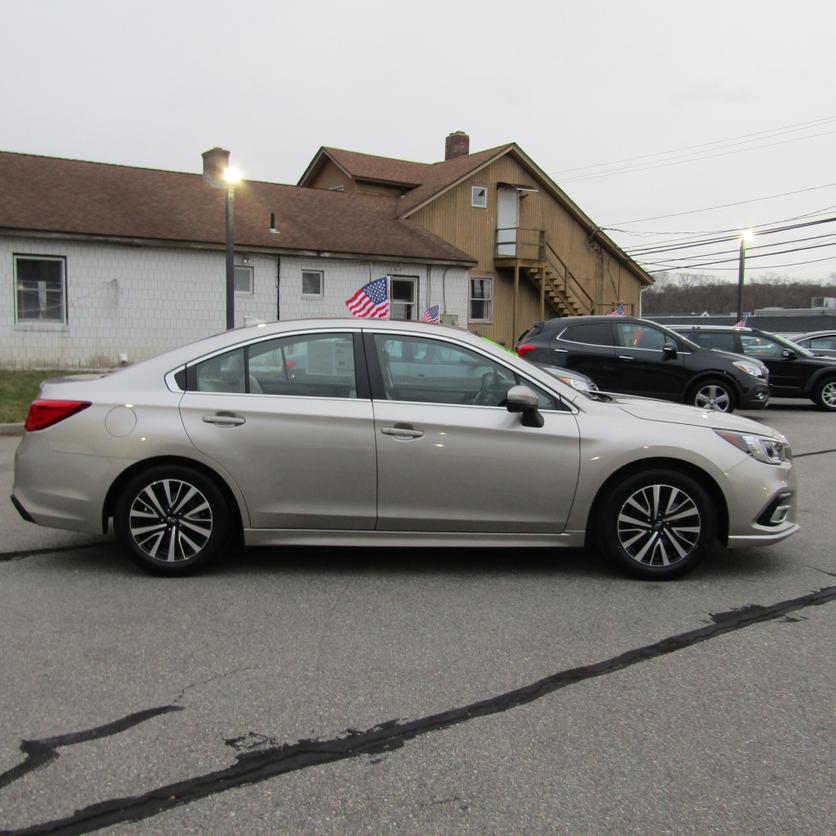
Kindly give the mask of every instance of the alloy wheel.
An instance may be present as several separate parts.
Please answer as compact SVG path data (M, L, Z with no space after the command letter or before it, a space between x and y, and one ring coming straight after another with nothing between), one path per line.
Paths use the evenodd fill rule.
M663 484L651 484L643 487L628 496L621 507L617 517L617 537L622 550L632 560L641 565L665 567L672 566L686 559L699 542L702 527L700 513L693 499L680 488Z
M829 410L836 410L836 379L825 383L821 388L819 397L823 406Z
M709 384L702 387L698 390L694 399L694 405L702 409L729 412L731 408L731 398L728 391L725 387L715 384Z
M196 557L208 543L213 531L213 515L211 506L205 495L194 485L178 479L170 478L149 483L138 493L132 502L128 514L130 535L141 550L152 559L172 563L187 561Z

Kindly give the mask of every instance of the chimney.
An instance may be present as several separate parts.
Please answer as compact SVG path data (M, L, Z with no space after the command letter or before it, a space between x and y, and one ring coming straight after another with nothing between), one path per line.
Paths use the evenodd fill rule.
M227 186L224 180L223 173L229 168L229 160L230 152L219 147L215 147L202 153L203 163L203 178L211 185L217 188Z
M446 136L445 149L445 160L449 160L460 156L469 155L469 135L463 131L456 131Z

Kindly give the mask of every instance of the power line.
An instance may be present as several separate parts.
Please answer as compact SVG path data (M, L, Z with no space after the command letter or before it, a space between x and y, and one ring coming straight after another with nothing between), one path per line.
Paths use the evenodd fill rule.
M684 156L667 161L641 166L630 166L601 173L561 179L561 183L568 183L614 176L621 174L645 171L676 165L734 155L745 153L756 150L761 150L810 139L833 135L836 131L828 131L822 133L775 142L732 151L724 151L719 153L693 157Z
M664 151L613 160L605 162L557 170L556 174L585 170L639 160L648 159L678 152L701 148L713 145L721 145L739 140L745 140L754 141L754 137L763 137L770 134L778 135L784 133L789 133L828 123L836 120L836 116L829 116L815 120L799 123L795 123L777 128L764 130L713 141L675 148Z
M630 235L663 238L657 243L674 243L679 240L688 241L696 237L706 235L720 235L725 233L739 231L740 227L706 230L658 230L654 231L646 230L639 231L622 229L616 227L604 228L603 229ZM751 225L747 228L755 229L777 223L782 223L814 217L836 209L836 203L797 215ZM682 239L672 238L669 236L686 236ZM642 246L636 243L635 247ZM669 240L664 240L666 236Z
M739 239L739 230L737 234L696 241L689 241L679 246L674 246L675 241L668 245L663 244L658 246L638 247L627 251L632 258L639 258L643 256L668 251L673 251ZM767 235L829 223L836 222L836 216L797 224L781 226L770 229L760 229L757 233L758 237Z
M759 269L770 270L785 267L789 267L826 262L836 260L836 255L818 259L773 265L767 265ZM644 271L650 274L661 272L668 272L672 270L686 270L690 268L686 267L672 267L668 268L663 267ZM722 267L715 267L709 272L726 271L738 271L737 267L724 268Z
M601 230L630 232L617 229L617 226L648 221L694 214L742 205L819 190L836 186L836 182L829 183L787 192L746 200L707 207L668 214L648 217L626 221L616 222L611 225L601 226Z
M782 250L771 253L758 254L750 257L752 259L770 257L777 255L803 251L814 249L831 247L836 246L836 241L828 244L823 244L813 245L806 247L794 248L786 250ZM683 266L670 266L666 269L691 269L704 267L738 261L738 258L727 258L709 262L701 262ZM650 262L650 264L661 264L661 262Z
M754 257L749 254L753 251L760 249L767 249L788 244L800 243L813 240L820 240L826 238L833 238L836 233L822 234L824 235L811 236L783 241L771 244L765 244L746 247L747 258ZM669 258L665 261L686 261L696 258L706 258L717 255L721 255L733 253L738 253L738 248L734 249L710 252L701 254L676 258ZM660 262L645 262L651 264L662 263Z

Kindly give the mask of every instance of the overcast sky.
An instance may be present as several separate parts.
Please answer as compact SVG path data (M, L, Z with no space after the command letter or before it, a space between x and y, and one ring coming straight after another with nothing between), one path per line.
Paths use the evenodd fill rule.
M515 140L599 225L619 227L610 235L625 248L658 244L670 231L675 239L722 230L806 222L836 216L836 47L836 4L832 0L684 2L673 0L570 2L425 0L421 2L238 0L228 3L181 0L0 0L5 37L0 55L0 150L199 172L201 151L218 144L231 150L234 162L252 179L295 184L321 144L429 163L443 158L444 137L454 129L468 132L473 152ZM770 274L817 280L836 275L836 223L825 223L752 240L746 277ZM734 242L643 256L647 268L734 258ZM736 279L736 261L699 271ZM752 257L776 249L815 248L756 259ZM732 203L740 205L688 214L681 213Z

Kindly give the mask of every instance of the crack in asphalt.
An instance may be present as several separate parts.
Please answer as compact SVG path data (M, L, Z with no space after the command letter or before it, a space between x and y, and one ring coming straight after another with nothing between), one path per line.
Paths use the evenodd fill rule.
M28 549L6 552L0 552L0 562L20 560L31 556L85 549L110 545L114 545L113 541L94 541L89 543L83 543L66 546L60 546L36 549Z
M712 615L708 624L591 664L561 671L517 689L477 702L413 720L391 720L362 731L351 729L331 740L307 739L260 748L261 740L248 740L246 736L225 741L240 752L232 765L184 780L161 786L142 795L111 799L84 807L67 817L43 822L17 830L0 831L0 836L23 836L27 834L80 834L124 822L136 822L224 791L257 783L290 772L364 755L389 753L422 735L451 728L477 718L495 715L535 701L559 689L587 680L623 670L634 665L685 649L719 636L769 621L787 618L791 612L836 600L835 585L770 605L752 605ZM135 714L97 729L34 742L53 750L57 746L116 733L152 716L181 709L177 706L165 706ZM19 770L30 760L27 752L27 762L3 775ZM47 762L43 761L27 771Z
M40 740L21 740L20 749L26 756L25 760L16 766L0 774L0 790L27 774L43 767L60 757L58 749L118 734L153 717L175 711L183 710L181 706L170 705L145 710L133 713L123 718L101 726Z

